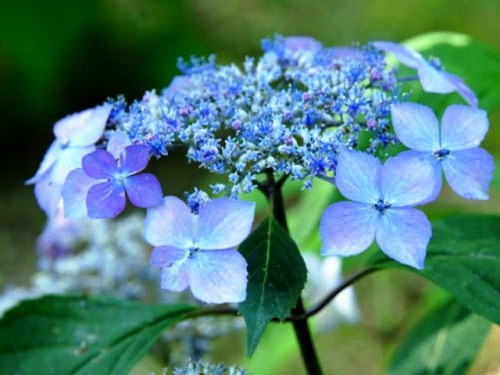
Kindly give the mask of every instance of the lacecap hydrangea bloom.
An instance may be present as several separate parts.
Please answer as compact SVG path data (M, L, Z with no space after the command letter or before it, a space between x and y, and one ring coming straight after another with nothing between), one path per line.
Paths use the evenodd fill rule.
M389 52L401 63L415 69L424 90L440 94L456 91L472 106L478 105L476 97L460 78L446 71L438 64L403 46L390 42L374 42L364 46L328 47L309 37L276 37L262 41L262 56L247 57L242 64L218 65L214 56L179 61L180 74L164 90L146 92L142 99L129 103L121 96L100 106L62 120L55 125L56 140L47 153L37 173L29 182L35 183L38 202L49 216L61 205L67 217L114 217L123 211L126 194L134 205L147 209L146 240L154 247L150 262L162 269L162 288L180 291L188 288L202 301L217 303L244 301L247 279L246 261L235 249L251 231L254 205L239 200L240 194L264 187L269 175L274 181L301 180L304 189L311 189L315 178L333 181L350 201L337 203L326 209L321 226L324 255L348 255L362 252L375 238L382 250L395 260L422 269L431 230L429 222L414 206L432 201L439 192L442 167L452 187L464 197L484 199L493 164L478 145L487 129L481 110L463 106L448 108L439 136L436 120L422 107L409 105L404 84L409 77L400 77L397 65L387 65L386 58ZM165 158L173 148L184 151L188 161L219 176L206 192L195 187L193 193L185 193L187 204L172 196L165 197L157 179L144 171L150 158ZM377 158L386 147L400 142L413 149L381 163ZM458 183L453 182L473 169L480 171ZM474 163L465 160L467 155L475 157ZM481 123L474 130L476 118ZM453 122L458 129L449 130Z
M493 157L485 150L479 146L488 130L488 121L486 111L462 105L451 105L445 111L440 128L437 118L429 107L411 103L405 103L392 106L392 115L394 128L399 140L412 150L401 153L407 158L416 159L424 158L432 165L435 175L434 180L435 188L431 200L436 198L442 186L442 173L444 173L452 189L463 198L484 200L488 198L487 190L493 176L494 166Z
M384 253L401 263L420 269L424 266L426 248L431 236L431 225L423 212L412 207L427 201L433 192L433 170L431 164L424 160L407 158L403 156L391 157L383 164L373 156L355 151L344 150L339 157L336 179L336 184L340 192L353 202L338 202L328 207L323 215L320 228L322 243L321 254L326 255L355 255L368 248L375 239Z
M249 234L253 223L255 203L221 198L210 201L200 208L198 214L193 213L185 203L176 197L165 197L163 204L148 209L145 224L145 236L147 241L155 247L151 256L151 263L161 268L161 287L169 290L181 291L189 287L196 298L208 303L241 302L246 299L247 267L246 259L235 249Z

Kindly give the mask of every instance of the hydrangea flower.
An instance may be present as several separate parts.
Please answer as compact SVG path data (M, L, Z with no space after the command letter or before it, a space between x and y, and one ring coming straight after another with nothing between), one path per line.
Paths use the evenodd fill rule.
M212 200L199 209L199 215L194 214L182 200L172 196L164 197L163 204L148 209L145 224L145 238L154 248L151 257L151 264L161 267L161 288L173 291L182 291L189 287L196 298L206 303L216 303L243 302L246 297L247 273L247 263L241 254L235 249L247 236L251 229L254 216L255 203L224 198Z
M95 144L102 136L108 118L112 109L112 105L107 104L70 115L58 121L54 126L55 139L47 151L39 168L34 176L25 183L30 184L35 183L35 195L40 206L49 216L53 215L60 200L63 184L69 172L81 166L82 157L95 149Z
M137 207L146 208L161 204L163 195L161 185L154 175L147 173L138 173L146 168L150 158L148 146L136 144L126 147L120 156L119 160L115 160L113 154L104 150L97 150L85 156L82 161L83 170L88 177L98 180L88 191L86 201L89 218L111 218L116 216L124 210L126 202L125 195L127 195L131 203Z
M423 160L401 156L388 159L383 166L378 159L371 155L354 151L344 150L339 154L336 176L336 184L340 192L353 202L337 202L328 207L323 214L320 226L320 234L322 242L321 255L349 256L357 254L369 247L375 238L382 251L392 259L418 269L423 269L427 245L431 236L431 225L424 213L412 207L428 200L433 191L433 168Z
M423 158L429 161L435 170L434 187L434 193L431 199L437 197L442 185L442 171L443 171L451 188L463 198L484 200L488 199L487 191L493 175L494 167L493 157L482 148L478 147L488 130L488 125L487 113L483 110L461 105L451 105L446 109L442 119L441 128L435 115L430 108L419 104L406 103L392 106L392 118L396 135L404 145L413 150L402 153L408 158Z
M424 90L428 92L445 94L456 91L464 98L469 105L476 107L478 104L478 99L474 93L464 82L461 78L453 74L441 70L424 59L422 55L400 44L384 41L378 41L371 43L377 48L384 51L392 53L398 62L411 68L416 69L421 83Z

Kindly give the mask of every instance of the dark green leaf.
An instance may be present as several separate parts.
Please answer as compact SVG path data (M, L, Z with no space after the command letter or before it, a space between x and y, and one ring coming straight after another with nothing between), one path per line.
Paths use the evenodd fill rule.
M464 215L447 218L433 224L433 234L427 252L425 267L422 271L413 270L445 290L474 312L500 325L500 217L487 215ZM383 267L405 267L378 253L368 264Z
M466 373L487 335L491 326L490 322L472 313L462 305L453 300L424 317L407 335L392 358L389 368L389 374L436 375L461 375Z
M26 301L9 311L0 321L0 368L7 374L124 374L134 366L154 343L165 327L173 324L189 316L195 309L189 306L148 305L112 299L75 296L47 296L36 300Z
M252 355L258 344L265 328L271 319L276 318L283 320L289 315L290 311L295 305L306 281L307 272L305 264L297 246L290 237L279 225L274 219L266 219L241 245L239 249L248 262L249 279L247 289L247 299L239 307L247 326L247 347L248 355Z
M485 46L462 34L445 32L435 32L418 36L405 42L408 46L417 50L425 56L431 56L438 57L447 71L459 76L469 85L479 98L479 106L484 109L491 110L500 106L500 91L497 84L500 80L500 54L492 48ZM460 102L465 104L463 100L458 98L457 94L452 95L426 94L420 92L413 96L412 101L427 102L426 98L432 97L433 110L443 109L453 102Z

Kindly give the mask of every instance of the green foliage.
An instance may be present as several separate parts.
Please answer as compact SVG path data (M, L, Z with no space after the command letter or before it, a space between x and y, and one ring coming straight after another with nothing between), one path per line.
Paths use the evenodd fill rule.
M435 374L446 375L460 375L466 373L487 335L491 326L488 321L478 316L454 300L452 300L426 316L416 325L410 331L395 353L389 366L388 373L395 374L431 375Z
M247 289L247 300L239 305L239 309L245 320L247 327L247 351L249 356L253 354L267 325L274 317L283 321L289 314L290 310L294 307L306 281L307 269L297 246L290 237L273 218L264 220L259 227L240 245L239 249L248 262L249 279Z
M99 297L65 296L48 296L35 300L26 301L6 313L0 321L0 368L8 374L34 374L38 373L65 374L124 374L134 366L150 348L164 329L168 326L188 317L195 311L194 307L183 305L148 305Z
M433 224L433 235L429 244L424 269L420 271L410 268L454 296L459 301L474 312L500 325L500 217L487 215L462 215L447 218ZM379 253L368 262L372 266L385 267L406 267Z

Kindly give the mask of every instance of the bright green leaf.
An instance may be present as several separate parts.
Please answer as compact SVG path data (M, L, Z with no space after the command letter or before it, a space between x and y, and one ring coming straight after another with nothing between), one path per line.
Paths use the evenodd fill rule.
M428 314L416 325L412 328L398 348L391 361L388 373L396 375L402 374L425 375L461 375L465 373L475 358L491 327L491 323L473 313L462 305L453 300Z
M9 311L0 321L0 368L8 374L125 374L142 358L165 328L189 316L196 309L190 306L172 305L146 305L132 302L102 298L75 296L47 296L36 300L26 301Z
M433 234L428 248L424 269L420 271L410 268L454 296L460 302L476 313L500 325L500 217L488 215L463 215L447 218L433 224ZM370 260L368 264L383 267L406 267L391 260L379 253Z
M240 312L244 317L247 327L247 349L248 355L252 355L256 348L267 324L274 318L284 320L295 305L305 284L307 271L305 264L297 246L290 237L273 218L265 220L240 246L239 250L247 260L249 276L246 301L239 305Z

